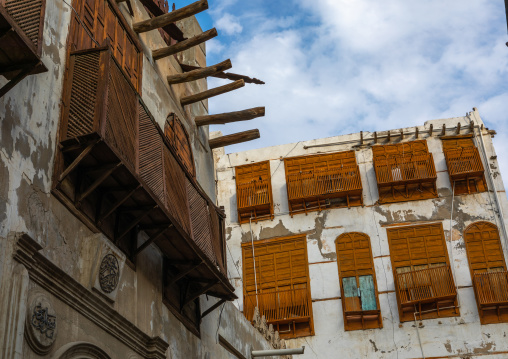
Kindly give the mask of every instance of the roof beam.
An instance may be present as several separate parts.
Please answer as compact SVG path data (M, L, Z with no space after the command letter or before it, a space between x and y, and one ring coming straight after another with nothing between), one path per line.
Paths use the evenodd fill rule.
M154 60L158 60L175 54L184 51L207 41L217 36L218 34L216 28L211 29L191 38L177 43L173 45L152 51L152 56Z
M245 83L242 79L237 81L233 82L226 85L222 86L216 88L192 95L184 97L180 101L182 106L188 105L194 103L213 97L235 90L245 86Z
M167 80L170 85L193 81L208 77L218 72L228 69L232 67L231 61L228 59L218 64L197 70L189 72L181 73L173 75L167 76Z
M160 28L175 22L186 18L194 15L208 9L208 4L207 0L201 0L196 2L177 10L143 21L133 24L133 30L137 33L141 33L149 31Z
M265 116L265 107L258 107L254 108L248 109L247 110L225 113L213 115L201 116L196 116L195 121L196 126L200 126L216 124L223 124L242 121L250 120L259 117Z
M260 134L258 129L254 129L246 131L232 134L212 139L209 142L210 148L213 149L235 144L249 141L260 138Z

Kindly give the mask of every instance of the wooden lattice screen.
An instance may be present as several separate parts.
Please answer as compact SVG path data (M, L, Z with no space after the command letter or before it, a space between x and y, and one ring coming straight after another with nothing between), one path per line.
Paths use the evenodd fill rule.
M356 160L354 151L346 151L326 154L293 157L284 159L290 214L320 210L328 208L358 206L363 204L362 191L362 186L359 169Z
M432 154L429 153L426 140L416 140L408 142L394 144L378 145L372 147L374 166L378 185L379 199L379 203L387 203L435 198L437 197L436 179L437 179L435 167Z
M341 295L343 310L345 330L352 330L378 328L382 328L382 320L378 297L377 285L370 243L370 239L366 234L357 232L351 232L340 235L336 240L337 258L341 288Z
M497 226L488 222L475 222L466 228L464 235L470 270L476 297L480 318L482 324L500 323L504 323L508 322L508 282L507 269L502 247Z
M69 47L70 51L83 50L93 48L104 45L106 40L110 42L116 59L131 81L137 91L141 94L142 60L142 50L138 40L120 12L116 3L114 0L73 0L73 6L78 15L72 12L71 28L69 38Z
M250 220L256 222L261 219L273 219L273 206L271 182L270 165L269 161L259 162L235 167L236 188L238 217L240 223L246 223Z
M170 114L166 121L164 129L165 136L176 155L180 160L186 170L193 176L195 176L195 170L193 154L191 145L188 133L184 126L175 114Z
M399 308L399 317L401 322L414 320L414 312L419 313L419 317L423 319L452 316L458 316L459 312L456 306L456 291L449 261L443 230L441 222L427 225L406 226L387 229L393 273L395 281L396 291Z
M289 237L258 241L254 245L256 268L256 279L254 275L254 263L251 243L242 243L244 287L244 315L251 321L254 310L257 304L261 312L280 334L284 338L292 338L313 335L314 331L313 326L311 297L306 242L306 236L293 236Z
M448 136L442 138L443 151L444 151L451 182L454 186L456 195L470 193L486 192L487 186L484 173L484 169L479 152L474 143L472 135L461 135L459 136Z

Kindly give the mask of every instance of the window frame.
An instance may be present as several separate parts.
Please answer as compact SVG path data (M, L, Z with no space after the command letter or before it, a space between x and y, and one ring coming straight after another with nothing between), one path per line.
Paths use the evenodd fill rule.
M337 258L337 262L340 286L341 297L344 326L345 331L372 329L383 328L383 326L376 275L371 246L370 238L367 234L359 232L346 232L338 236L335 241ZM360 277L369 276L372 277L376 309L353 311L346 312L346 300L344 284L344 279L349 278L356 278L356 288L361 288ZM344 259L341 259L340 253L348 249L339 249L341 239L348 237L351 238L353 259L354 263L354 269L345 269L343 263ZM369 269L365 268L358 268L357 261L357 250L368 250L369 258ZM349 324L348 313L354 313L361 316L360 328L353 323ZM364 240L367 244L367 248L355 248L354 244L355 240ZM377 314L376 321L366 325L364 316L371 316ZM362 304L360 291L359 301L360 309Z

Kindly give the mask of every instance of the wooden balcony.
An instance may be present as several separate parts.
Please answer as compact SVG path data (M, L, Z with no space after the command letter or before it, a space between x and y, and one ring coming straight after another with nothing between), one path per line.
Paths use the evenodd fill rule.
M396 273L395 281L398 300L404 314L401 317L401 321L414 320L413 313L418 312L421 320L426 318L425 312L434 311L439 317L440 313L440 309L448 309L455 306L455 300L457 295L450 266L446 265L437 267L411 271L403 273Z
M237 204L239 219L239 223L246 223L251 219L256 222L263 219L273 219L273 208L271 184L270 181L252 181L250 182L237 184Z
M344 167L287 174L287 191L291 214L303 212L306 213L311 210L321 210L333 206L346 206L349 208L352 204L350 201L351 197L356 197L358 204L362 204L362 186L359 168L357 165ZM337 199L344 199L345 203L340 203Z
M410 155L406 157L396 157L385 160L378 160L374 162L374 165L380 198L378 202L383 203L416 200L437 197L436 181L437 177L433 157L430 153L418 155Z
M0 0L0 74L10 81L0 89L0 98L4 95L18 83L28 75L35 74L47 71L47 69L41 61L43 28L44 26L45 0Z
M484 173L483 165L477 147L465 147L465 148L449 150L445 152L446 161L450 177L452 181L461 180L476 177L483 177Z
M498 272L493 272L473 273L473 285L474 287L482 324L505 322L508 322L508 274L505 270Z
M170 286L181 280L189 282L183 303L190 303L203 293L229 300L235 298L234 290L227 278L224 232L224 215L206 195L197 182L184 171L183 166L167 144L162 132L125 74L116 61L110 48L102 48L71 53L64 93L59 152L57 156L53 194L93 231L103 233L125 252L130 260L135 263L137 256L153 242L167 258L172 273ZM144 231L143 242L138 245L139 231Z
M273 325L275 330L279 329L281 338L293 338L299 334L294 329L298 330L298 323L310 323L312 316L312 311L311 302L307 288L292 289L254 294L247 294L244 302L245 304L244 313L247 319L252 321L256 305L257 305L261 316L265 316L267 323ZM285 324L287 328L292 328L291 332L281 330L281 325Z

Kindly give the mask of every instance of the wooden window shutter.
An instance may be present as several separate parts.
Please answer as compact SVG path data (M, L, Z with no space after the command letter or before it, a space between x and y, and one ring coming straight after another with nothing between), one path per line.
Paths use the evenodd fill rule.
M270 161L264 161L251 164L239 166L235 167L236 190L237 196L237 204L238 218L240 223L247 223L251 220L255 222L259 220L274 218L270 168Z
M336 240L337 259L341 288L341 293L345 331L363 329L382 328L382 318L379 305L377 287L374 267L370 243L370 239L366 234L357 232L351 232L340 235Z
M464 236L471 275L481 321L482 324L500 323L504 323L508 322L508 278L505 260L497 226L488 222L475 222L467 227L464 232Z
M488 189L485 178L483 164L481 160L479 152L475 145L471 134L467 135L451 136L442 137L442 145L445 156L451 183L454 190L454 195L484 192Z
M399 309L399 317L401 322L414 320L414 312L419 313L420 319L426 319L459 315L456 298L457 294L448 256L442 223L424 225L408 226L387 229L391 260Z
M297 213L305 213L331 208L358 206L363 204L362 187L359 168L356 161L355 151L344 151L326 154L284 158L288 199L291 216Z
M314 334L307 253L306 236L296 236L257 241L254 244L256 275L254 275L254 261L251 243L242 244L244 287L244 315L251 321L256 305L259 306L260 314L265 316L269 324L273 324L275 330L278 330L282 338L295 338Z
M111 3L114 0L73 0L73 7L79 15L79 19L73 11L68 45L70 51L84 50L104 46L106 39L110 44L115 58L124 72L123 73L129 80L138 93L141 93L142 55L142 50L136 37L125 21L116 4ZM83 25L80 23L81 18Z
M195 170L193 154L188 132L176 115L172 113L167 118L164 130L165 136L173 150L185 169L191 176L195 177Z
M437 197L437 193L436 182L437 178L433 156L429 153L426 140L417 140L413 141L395 144L381 145L376 145L372 147L374 167L378 186L379 199L379 203L388 203L426 199Z

